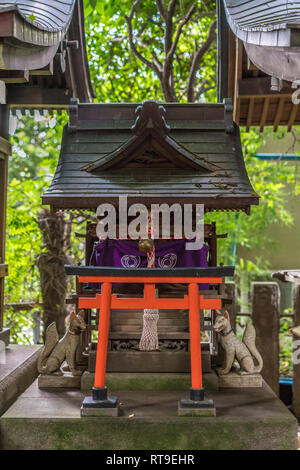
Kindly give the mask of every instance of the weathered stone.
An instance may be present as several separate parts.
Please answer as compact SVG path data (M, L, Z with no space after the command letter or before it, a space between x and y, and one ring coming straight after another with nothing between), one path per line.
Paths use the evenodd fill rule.
M37 360L41 347L37 345L33 346L11 345L5 349L4 364L0 364L0 416L29 385L34 381L38 374L37 369Z
M82 417L103 417L107 416L116 417L119 415L119 406L117 406L113 408L86 408L82 406L80 412Z
M49 375L45 375L41 374L38 378L38 384L39 388L80 388L81 380L81 376L74 376L69 372L63 372L63 376Z
M3 328L0 332L0 341L3 341L7 347L9 345L10 331L10 329L8 328Z
M262 377L260 374L242 375L235 372L230 372L230 373L223 375L218 376L218 382L219 388L245 388L262 387Z
M85 394L77 390L62 390L55 391L39 390L36 380L0 419L0 448L5 449L15 449L40 450L44 449L67 450L101 449L108 450L173 450L207 449L212 450L230 449L235 450L293 450L297 448L297 438L298 424L294 417L264 382L262 388L210 391L209 397L213 399L217 413L215 417L191 417L177 416L178 401L183 395L182 391L171 390L167 391L115 391L114 395L118 396L120 407L120 417L80 418L80 408Z
M190 372L190 353L185 351L172 352L166 351L109 351L107 357L107 372L153 372L157 373L164 372L181 373ZM202 364L203 372L211 372L211 366L210 351L202 351ZM88 369L91 373L95 371L96 355L96 351L90 351Z
M184 373L106 373L106 385L109 390L188 390L191 384L191 378L190 374ZM86 370L81 377L81 391L89 391L93 388L95 374ZM217 390L218 386L217 378L215 372L203 374L204 390Z
M181 402L179 400L178 405L178 416L182 416L193 417L193 416L200 417L208 417L212 416L212 417L216 416L216 411L215 407L192 408L184 407L181 406Z
M252 285L252 306L253 310L252 315L253 322L256 332L256 345L263 359L263 368L261 373L263 378L277 395L279 391L279 338L280 292L277 282L254 282Z

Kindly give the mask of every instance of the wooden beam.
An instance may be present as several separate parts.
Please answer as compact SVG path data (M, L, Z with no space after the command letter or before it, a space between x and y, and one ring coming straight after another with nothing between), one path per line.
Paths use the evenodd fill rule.
M29 80L29 71L27 70L0 70L0 80L7 84L12 83L27 83Z
M275 117L274 122L273 128L274 132L276 132L279 124L280 124L282 114L285 102L285 98L283 97L282 96L279 100L278 106L277 108Z
M247 132L249 131L252 121L253 113L254 109L254 105L255 101L254 97L251 97L249 101L249 105L248 109L247 120L246 128Z
M43 68L36 70L30 70L29 73L30 77L31 75L35 76L38 75L38 76L42 75L43 76L53 75L53 60L51 60L51 61L48 65Z
M0 136L0 153L7 155L9 155L11 152L11 146L7 140ZM4 156L3 157L4 159Z
M264 129L265 124L266 122L269 106L270 101L270 97L266 97L264 101L263 110L260 122L260 131L261 133Z
M229 50L228 55L228 94L227 92L228 98L234 98L235 73L235 56L236 52L235 41L235 36L231 30L229 32L229 42L228 46Z
M290 115L288 122L287 127L288 132L290 132L294 123L297 113L299 104L293 104Z
M6 216L7 194L8 165L8 156L10 148L8 141L8 106L3 104L0 107L0 154L3 156L0 160L0 267L4 265L5 261L5 248L6 226ZM0 277L0 332L3 328L4 302L4 277ZM5 267L0 269L0 272L5 271Z
M248 55L247 57L247 69L253 71L257 71L259 70L252 62L249 57Z
M8 275L8 266L9 265L1 263L3 264L0 264L0 278L2 278Z
M2 104L6 104L6 86L4 82L0 80L0 105Z
M8 86L7 102L10 106L19 107L17 106L26 107L47 107L51 108L64 107L64 108L69 106L70 100L69 90L62 88L49 88L49 89L37 86Z
M239 79L238 88L238 97L248 98L252 96L262 97L269 96L275 96L290 97L293 91L289 83L287 82L283 82L283 87L281 91L275 91L271 90L271 77L254 77L248 78Z
M236 39L236 45L235 68L235 81L234 92L233 115L233 119L237 125L239 125L240 115L240 108L239 87L239 83L242 79L242 64L243 50L243 46L242 41L240 41L237 37Z

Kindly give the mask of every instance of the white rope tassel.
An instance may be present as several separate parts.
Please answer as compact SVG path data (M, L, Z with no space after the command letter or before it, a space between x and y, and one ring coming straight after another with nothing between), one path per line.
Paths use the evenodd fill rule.
M145 351L158 350L158 340L157 325L159 317L159 311L156 309L144 309L143 320L143 329L139 345L139 349ZM147 267L155 267L155 252L154 247L147 255Z

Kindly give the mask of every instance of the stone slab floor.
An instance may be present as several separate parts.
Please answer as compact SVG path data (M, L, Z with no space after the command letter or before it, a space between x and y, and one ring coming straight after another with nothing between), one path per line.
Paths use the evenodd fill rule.
M189 393L184 391L150 390L123 390L111 392L119 397L121 412L119 417L80 418L80 407L85 394L79 390L39 390L35 381L6 412L0 419L0 445L2 449L73 449L138 450L145 449L156 450L235 449L297 449L297 439L298 425L296 420L283 404L273 393L265 383L262 389L208 390L206 397L214 399L217 412L217 417L177 417L178 400Z

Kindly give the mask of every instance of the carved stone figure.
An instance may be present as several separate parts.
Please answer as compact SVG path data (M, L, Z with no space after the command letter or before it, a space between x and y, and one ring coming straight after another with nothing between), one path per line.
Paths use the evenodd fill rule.
M216 332L220 334L221 338L221 345L225 352L225 359L223 367L217 369L218 375L224 375L229 373L234 367L235 358L240 365L240 369L235 371L239 374L246 375L253 374L257 374L261 372L263 365L263 360L255 345L256 332L252 323L247 324L242 340L238 339L234 333L233 328L231 327L229 315L226 310L224 314L218 311L213 327ZM257 361L258 365L254 365L254 357Z
M84 311L80 311L76 316L75 312L72 312L69 318L69 325L65 334L60 341L59 338L55 323L50 324L46 330L45 345L38 359L38 370L40 374L62 376L63 373L60 368L65 359L73 376L78 376L82 374L81 370L76 369L75 364L75 354L79 343L80 333L86 329L86 325L84 319Z

